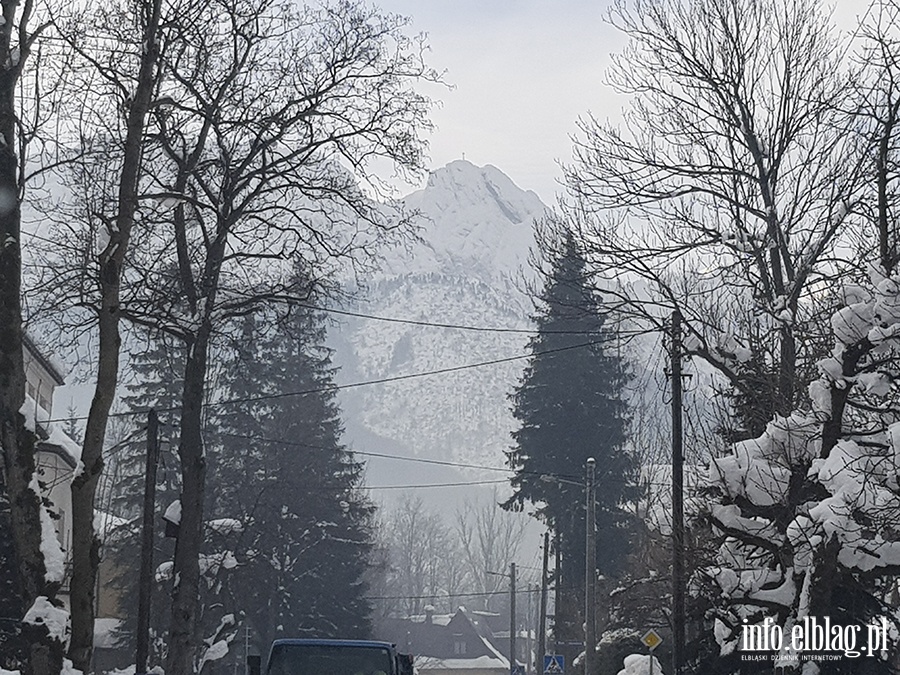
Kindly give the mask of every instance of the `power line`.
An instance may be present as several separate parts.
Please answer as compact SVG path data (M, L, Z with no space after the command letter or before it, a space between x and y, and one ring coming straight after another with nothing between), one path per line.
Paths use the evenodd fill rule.
M483 326L401 318L397 317L389 317L361 312L304 303L291 303L296 307L325 313L390 323L477 332L517 334L533 335L537 334L568 335L591 335L600 336L602 331L592 330L585 331L569 330L560 330L532 328L517 328L490 326ZM22 234L46 243L57 245L62 245L61 243L41 236L36 233L23 231Z
M251 403L319 393L324 393L347 389L388 383L462 371L521 360L543 355L559 353L575 349L600 345L601 341L588 342L508 357L444 368L345 384L336 384L305 390L214 401L202 404L204 409L242 403ZM109 417L121 417L146 414L148 410L134 410L125 412L111 413ZM87 416L47 420L51 422L86 421ZM157 413L176 412L181 408L175 407L157 409Z
M353 489L368 490L416 489L424 489L448 487L457 487L481 485L496 484L506 483L506 480L486 480L484 481L474 481L447 483L424 484L408 485L374 486L369 486L363 485L357 486ZM309 488L313 490L323 489L321 490L336 489L334 488ZM342 490L345 488L336 488Z
M501 472L523 476L533 476L564 480L576 487L583 487L582 483L583 477L562 473L526 470L450 461L366 451L361 451L350 448L341 448L341 451L349 454L444 466L455 468L472 469ZM226 432L214 431L211 436L223 436L265 443L269 443L315 450L332 451L337 448L283 439ZM670 484L665 481L638 481L639 484L656 487L664 487ZM609 480L620 482L631 483L630 479L620 479L602 474L598 476L598 481ZM362 489L391 489L403 487L399 486L370 487L358 486ZM124 440L104 452L123 447ZM506 483L505 479L496 481L485 481L485 484L494 483ZM458 483L461 485L478 483ZM138 432L145 431L143 426ZM128 440L136 434L131 435Z
M467 597L509 596L509 589L504 590L481 592L464 592L451 594L441 593L419 595L373 596L364 596L368 600L419 600L442 599L451 599ZM517 595L522 594L534 593L536 589L523 588L515 590Z
M507 483L506 479L496 480L466 481L423 484L371 486L365 485L356 485L351 487L343 486L312 486L304 488L307 491L328 491L345 492L357 490L428 489L432 488L453 487L460 487Z
M521 329L516 328L470 325L388 317L341 309L324 307L299 303L296 306L316 311L332 314L399 324L471 331L476 332L505 333L534 335L538 333L543 334L576 335L600 335L600 331L541 330L537 328Z
M380 457L384 459L393 459L408 462L416 462L422 464L436 464L440 466L447 466L459 469L478 469L482 471L496 471L523 476L537 476L555 480L559 479L576 483L581 486L582 477L569 474L541 471L529 471L498 466L487 466L483 464L472 464L441 459L429 459L425 457L409 457L402 455L395 455L385 452L371 452L347 448L346 452L355 455L361 455L365 457ZM222 431L216 431L213 435L224 436L250 441L258 441L262 443L275 443L291 447L306 448L317 450L332 451L336 448L299 441L292 441L282 438L272 438L265 436L254 436L250 434L238 434ZM601 473L597 480L612 478ZM626 479L622 482L631 482ZM659 483L664 486L668 483Z
M460 468L464 468L511 473L515 471L511 468L497 467L448 461L414 457L409 457L390 454L349 449L346 451L356 455L367 456L438 465ZM333 450L334 448L281 439L224 432L215 432L217 435L270 443L327 451Z
M509 588L495 591L448 593L438 593L415 595L368 596L364 598L368 600L419 600L442 599L451 599L467 597L480 597L509 596L510 593ZM534 594L539 592L539 588L535 587L529 588L516 588L516 594L521 595ZM573 586L561 586L559 590L564 591L581 590Z
M579 488L583 487L583 477L574 475L540 471L515 469L508 467L500 467L417 457L412 457L387 453L364 451L341 447L341 451L353 455L373 457L458 468L500 472L522 476L529 476L555 480L560 480ZM226 432L214 431L211 436L226 436L244 440L278 444L293 447L297 447L315 450L332 451L337 448L283 439ZM604 473L597 476L598 482L608 481L628 483L632 483L631 479L608 476ZM658 487L670 485L665 481L648 481L638 481L639 485ZM506 483L506 479L497 481L486 481L486 483ZM393 489L393 485L382 488L369 488L372 489Z

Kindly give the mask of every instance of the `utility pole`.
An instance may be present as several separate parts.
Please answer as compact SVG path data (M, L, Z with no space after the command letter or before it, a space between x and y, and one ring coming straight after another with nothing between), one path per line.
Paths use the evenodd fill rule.
M249 668L249 654L250 632L250 626L245 623L244 637L245 675L250 675Z
M672 412L672 494L673 600L673 675L680 675L684 662L685 618L684 597L684 534L683 511L683 453L681 339L681 315L677 309L672 313L671 342Z
M533 653L533 643L532 630L533 622L535 618L534 613L533 592L537 587L533 584L528 585L526 623L527 629L526 634L525 667L526 675L534 675L533 664L530 657Z
M510 656L509 660L510 664L510 675L515 675L516 671L516 575L516 563L510 563L510 635L509 642Z
M594 651L596 644L595 602L596 566L596 528L595 505L595 461L592 457L587 459L586 466L586 538L585 593L585 646L584 675L591 675L594 671Z
M555 575L553 627L554 627L554 653L560 654L560 608L562 580L561 563L561 536L558 528L554 532L555 542Z
M153 566L154 521L156 477L159 453L158 432L158 417L155 410L149 410L147 421L147 450L142 520L142 536L139 581L137 642L136 651L136 673L146 673L149 654L150 612Z
M549 531L545 531L543 541L543 556L541 589L539 610L538 633L538 650L536 668L537 675L542 675L544 659L546 652L546 630L547 608L548 584L549 540Z

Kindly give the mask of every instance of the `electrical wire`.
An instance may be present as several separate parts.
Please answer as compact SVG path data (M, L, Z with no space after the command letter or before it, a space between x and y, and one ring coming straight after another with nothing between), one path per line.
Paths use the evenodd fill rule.
M443 368L344 384L336 384L304 390L256 396L251 396L203 403L201 407L205 409L224 406L265 401L319 393L324 393L379 384L383 384L480 368L545 355L560 353L576 349L600 345L602 341L592 341L583 343L517 355L457 366ZM109 417L122 417L147 414L149 409L111 413ZM88 419L86 415L77 417L48 420L50 422L82 421ZM179 407L155 409L157 413L178 412Z
M440 593L420 595L400 596L365 596L365 600L419 600L440 599L448 599L470 597L509 596L510 592L506 590L494 591L459 593L450 594ZM539 592L539 588L516 588L516 595L534 593Z
M462 330L478 332L524 334L532 335L539 334L576 335L602 335L600 331L541 330L537 328L520 329L516 328L484 326L437 322L389 317L333 308L329 308L299 303L296 306L315 311L352 317L391 323L448 329Z
M353 455L369 456L395 460L460 468L500 472L517 475L535 476L549 480L561 480L582 487L583 476L578 476L567 474L519 470L507 467L499 467L425 458L411 457L386 453L380 453L347 449L346 452ZM299 447L316 450L330 451L335 449L329 447L304 443L299 441L225 432L215 432L215 435L238 438L244 440L278 444L293 447ZM631 483L630 479L624 478L620 479L600 473L596 478L599 483L608 481L626 483ZM666 485L669 483L653 483L643 482L647 485ZM488 482L505 483L506 480Z
M477 592L453 593L454 594L442 593L415 595L369 596L364 597L368 600L416 600L443 599L448 599L468 597L510 596L510 590L505 590ZM535 594L540 592L540 588L536 586L529 588L516 588L516 595ZM561 586L557 589L554 585L552 590L559 590L564 592L583 589L572 586ZM505 574L501 576L509 576Z
M411 457L381 453L348 449L347 452L356 455L376 457L390 459L461 468L476 469L490 471L498 471L508 473L514 473L513 469L509 468L489 466L423 458ZM268 443L274 443L282 445L327 451L333 450L334 448L281 439L224 432L214 432L218 435Z
M387 453L371 452L345 448L341 450L348 454L372 457L465 469L501 472L509 474L541 477L551 481L560 480L565 481L578 487L582 486L583 477L567 474L520 470L507 467L501 467L416 457L412 457ZM216 431L211 436L222 436L263 443L269 443L315 450L332 451L337 448L284 439ZM598 482L609 481L630 483L628 478L619 479L601 474L597 476ZM392 489L409 486L357 486L361 489ZM452 485L506 483L508 479L503 480L453 484ZM666 486L667 482L644 481L641 485ZM105 452L124 447L124 440ZM343 488L322 488L326 489L345 489ZM145 431L143 426L138 432ZM133 433L127 440L134 438Z
M376 486L358 485L354 489L362 490L379 490L408 489L424 489L450 487L457 487L496 484L506 483L506 480L485 480L483 481L473 481L449 483L424 484L406 485ZM318 488L314 487L309 490L327 490L332 489L343 490L346 488L326 488L328 487Z
M303 303L292 303L292 306L330 314L397 324L478 332L535 335L588 335L601 336L603 331L591 330L587 331L540 329L536 327L530 328L516 328L492 326L484 326L389 317L361 312ZM43 242L60 245L60 243L32 232L22 232L22 234ZM626 332L630 335L637 334L633 332Z

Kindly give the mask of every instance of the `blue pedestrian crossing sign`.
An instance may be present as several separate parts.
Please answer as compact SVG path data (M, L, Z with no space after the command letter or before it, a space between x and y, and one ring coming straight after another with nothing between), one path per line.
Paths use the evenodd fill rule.
M564 655L545 655L544 659L543 670L543 675L564 675L565 670L564 667Z

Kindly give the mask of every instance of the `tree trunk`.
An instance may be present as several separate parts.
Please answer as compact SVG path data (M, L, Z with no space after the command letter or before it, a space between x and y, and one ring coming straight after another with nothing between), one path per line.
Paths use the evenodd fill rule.
M0 467L0 664L10 669L17 668L21 652L15 649L18 641L18 622L24 615L27 602L34 597L34 592L26 593L26 581L20 557L28 559L28 553L22 550L21 526L21 481L16 479L23 469L31 476L26 458L22 468L20 442L23 432L23 420L19 411L24 401L25 384L22 348L21 313L21 281L19 213L16 209L0 214L0 256L0 429L3 457ZM15 158L8 142L0 147L0 189L17 194ZM14 121L10 90L0 78L0 90L4 94L0 100L0 129L7 132ZM2 133L4 139L12 137L12 133Z
M774 412L779 415L788 416L793 408L797 387L796 370L796 340L791 325L782 325L780 332L780 349L778 371L778 384Z
M72 578L70 588L70 603L72 619L72 635L68 655L75 667L85 672L89 670L92 658L96 576L99 560L99 542L95 534L93 519L96 488L103 469L102 453L109 413L117 383L120 339L119 335L118 288L118 282L111 288L104 288L103 307L99 319L99 359L97 380L86 429L82 453L83 471L72 481Z
M115 231L110 232L110 243L100 257L101 303L99 317L99 347L97 380L86 429L82 453L83 472L72 482L72 554L73 570L70 592L72 631L69 655L75 668L88 672L92 660L96 579L99 562L99 544L93 525L95 495L98 481L103 469L102 454L109 414L117 386L121 338L119 333L120 309L120 281L137 205L145 122L155 84L155 72L158 55L157 39L161 8L161 0L152 0L145 5L143 45L137 85L133 101L128 112L122 171L120 175Z
M166 675L188 675L192 673L198 625L197 618L200 579L199 560L203 538L203 511L205 491L206 461L202 436L202 407L205 389L208 351L211 323L208 314L203 321L189 352L185 370L179 449L182 473L181 517L173 565L174 585Z
M25 383L21 313L21 279L20 190L19 162L14 150L19 144L15 98L22 63L26 56L25 49L16 63L11 58L11 34L15 25L18 3L5 0L0 3L4 24L0 28L0 55L6 63L0 69L0 213L0 440L3 460L0 464L0 601L6 620L0 630L20 626L21 634L8 642L0 641L0 659L21 669L25 675L56 675L62 668L63 645L49 635L46 627L19 623L36 598L44 596L53 603L60 583L47 581L44 557L40 549L41 537L40 501L32 486L35 472L34 437L25 427L25 420L20 410L25 399ZM24 35L32 5L27 1L21 9L19 32Z

